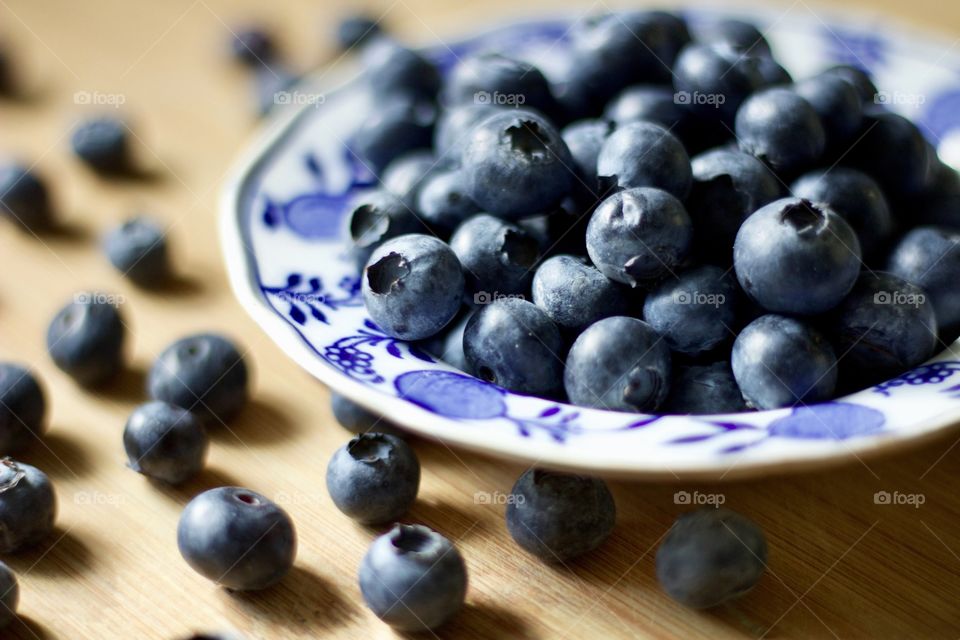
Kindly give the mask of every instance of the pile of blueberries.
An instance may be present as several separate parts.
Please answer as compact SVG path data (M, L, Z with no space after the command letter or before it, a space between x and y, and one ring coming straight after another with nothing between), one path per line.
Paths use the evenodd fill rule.
M378 107L350 141L350 149L383 180L380 188L360 195L348 220L367 310L379 327L395 338L423 342L427 350L476 377L520 393L616 411L702 414L778 408L823 401L894 377L921 363L960 334L960 179L911 121L886 109L868 74L853 66L836 66L796 82L774 58L770 45L754 25L732 20L705 25L692 37L685 20L671 13L648 11L596 17L573 25L566 46L570 64L546 74L529 62L495 51L475 51L444 74L425 56L381 37L365 44L366 73Z

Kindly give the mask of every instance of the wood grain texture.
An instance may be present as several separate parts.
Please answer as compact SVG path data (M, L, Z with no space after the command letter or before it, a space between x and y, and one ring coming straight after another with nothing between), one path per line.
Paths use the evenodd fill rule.
M249 79L222 57L228 25L263 18L281 33L289 55L300 68L334 57L329 34L345 2L224 0L0 0L1 28L39 71L40 93L31 103L0 103L0 150L34 162L53 181L64 227L59 233L33 239L4 224L0 230L0 357L33 363L46 383L52 407L49 435L21 456L53 476L61 503L58 532L47 546L7 559L21 577L23 618L3 638L178 638L199 630L237 629L251 638L392 637L362 606L354 572L375 531L354 525L336 511L326 494L323 478L326 460L348 437L331 419L326 391L279 352L237 305L226 283L215 227L216 198L223 174L254 128ZM414 442L424 468L421 498L408 518L438 528L458 543L472 576L467 609L437 636L443 638L679 637L956 638L960 632L960 449L950 437L904 456L800 476L723 485L681 486L614 483L620 521L611 540L593 555L564 567L546 567L515 549L503 525L503 505L476 505L476 492L506 492L524 467L449 449L441 443ZM248 349L255 373L255 401L228 428L215 431L209 469L198 481L178 490L159 489L125 468L120 434L128 412L143 399L143 375L153 356L181 334L204 329L226 330ZM301 546L295 571L279 586L260 595L232 596L192 573L176 552L175 531L179 511L201 489L225 484L245 485L282 501L298 525ZM726 504L759 521L770 539L770 571L751 595L710 613L688 612L665 597L655 584L653 552L681 507L673 503L675 490L722 494ZM99 395L81 391L54 368L45 353L43 336L48 319L75 291L92 288L121 294L131 340L131 371ZM69 128L83 109L72 101L76 91L118 94L159 176L153 181L103 182L72 162L66 150ZM96 249L103 230L136 210L150 211L169 225L180 281L172 290L152 294L137 291L116 275ZM369 7L407 37L426 42L515 12L519 3L501 0L467 4L432 0L385 0ZM860 7L869 16L884 14L943 31L951 41L960 35L960 8L937 0L880 0ZM874 505L877 490L924 494L922 507ZM557 8L557 3L540 0L523 6L526 14ZM602 10L603 2L572 5L576 11Z

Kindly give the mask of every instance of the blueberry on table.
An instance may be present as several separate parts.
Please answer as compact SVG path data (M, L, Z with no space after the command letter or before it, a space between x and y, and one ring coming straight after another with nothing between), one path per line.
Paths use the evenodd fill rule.
M745 99L764 84L757 57L746 55L727 45L712 45L696 43L687 46L680 52L673 69L674 88L686 108L703 119L721 121L732 124L738 109Z
M361 434L369 432L385 433L402 437L402 433L397 430L386 418L370 411L358 404L339 394L331 392L331 406L332 412L338 423L346 430L356 434Z
M447 237L462 223L471 216L480 212L480 208L470 197L467 192L467 185L463 175L459 170L442 170L434 173L426 178L418 193L415 209L422 221L441 237Z
M615 281L635 287L654 282L677 267L687 257L692 241L693 230L691 220L682 203L668 192L653 188L636 188L616 193L604 200L592 214L586 232L586 248L593 263L605 276Z
M151 399L169 403L192 412L208 424L225 421L234 415L246 404L248 397L248 372L246 362L235 344L225 336L209 333L200 333L180 339L165 349L155 361L148 375L147 389Z
M5 362L0 364L0 455L5 455L20 450L42 435L46 428L46 399L43 389L35 375L28 369L15 363Z
M732 264L734 240L741 225L751 214L780 196L782 189L778 180L764 164L751 155L736 150L719 148L697 155L692 159L693 185L685 205L693 222L694 234L694 253L702 259L711 261L726 267Z
M51 483L47 475L35 467L6 457L0 460L0 553L12 553L37 544L43 541L53 529L57 510L56 497Z
M515 392L554 398L562 388L564 343L557 326L544 311L530 302L517 298L499 298L477 310L468 322L463 334L463 350L471 373L486 381Z
M756 584L766 569L767 545L762 531L757 524L745 517L728 509L707 507L681 515L664 538L656 553L656 575L661 586L670 597L686 606L699 609L709 608L743 595Z
M126 338L126 330L121 316L110 295L95 292L77 294L74 300L59 311L48 326L46 337L47 350L55 364L63 371L83 386L94 386L103 383L118 373L124 366L124 346Z
M519 477L512 489L506 512L506 524L511 536L520 547L546 563L561 563L594 550L610 536L616 521L615 503L607 485L599 479L552 472L531 468Z
M358 14L343 18L337 25L336 36L337 43L341 50L346 51L365 44L382 33L379 21L367 15Z
M440 88L441 78L437 67L420 53L385 38L377 38L362 50L365 73L369 86L379 100L395 100L399 98L412 98L416 100L434 100Z
M333 502L342 513L363 524L381 524L397 520L407 512L416 499L420 482L420 464L412 448L400 438L382 433L371 432L358 435L336 451L328 464L326 474L326 485Z
M75 155L93 169L99 172L112 174L125 172L131 169L130 143L129 130L125 122L115 117L97 117L81 122L74 130L71 137L71 146Z
M431 145L433 128L436 117L436 108L432 103L413 99L394 99L380 105L350 137L347 143L353 154L374 174L382 172L391 162L409 152L427 148Z
M177 543L182 557L197 573L230 590L244 591L264 589L280 581L293 565L296 553L296 535L293 523L285 511L263 495L240 487L218 487L204 492L192 499L183 510L177 528Z
M396 524L390 531L374 540L362 561L359 571L359 584L365 603L377 617L395 629L402 631L434 630L455 615L463 607L468 583L466 567L461 554L447 538L424 526Z
M623 286L607 278L584 258L570 255L557 255L543 262L534 275L532 287L532 299L560 328L576 335L583 331L586 327L603 318L625 314L628 309L628 292Z
M878 383L899 375L923 362L933 354L938 344L937 333L938 327L933 303L923 289L889 273L877 272L864 272L849 295L831 315L826 328L835 341L837 353L844 354L840 364L840 376L862 387Z
M690 160L682 143L672 134L661 126L648 122L632 122L617 128L604 142L597 159L597 173L601 187L609 188L630 189L640 187L652 187L664 190L681 199L686 197L690 190L692 175Z
M662 414L695 415L746 412L747 407L728 361L721 361L705 365L689 365L675 368L669 395L659 410Z
M277 53L275 43L271 34L262 28L256 27L245 27L232 34L230 41L230 54L238 62L249 67L255 67L267 64L273 61Z
M658 333L662 336L671 350L693 356L712 350L730 339L738 328L737 307L741 290L732 274L718 266L699 266L667 277L646 296L643 308L643 319Z
M163 402L150 402L136 407L127 422L123 434L123 441L129 468L152 479L171 484L179 484L192 478L203 469L208 448L208 439L205 428L198 418L185 409Z
M462 265L465 282L464 296L468 304L486 304L496 295L525 295L529 290L536 266L540 258L538 242L521 227L486 214L479 214L468 219L454 233L450 240L450 246Z
M462 156L462 169L470 197L486 212L509 219L516 219L543 212L555 207L569 194L574 183L575 166L569 150L556 128L541 116L531 111L512 109L498 112L478 124L464 144Z
M811 167L822 155L826 146L826 135L820 117L808 101L789 88L773 87L757 92L745 100L737 112L735 120L735 129L740 149L757 157L779 174L788 174Z
M352 253L361 270L364 267L372 252L385 241L406 234L426 232L426 228L408 205L395 195L383 189L379 189L361 195L353 204L347 220L348 232L352 241Z
M19 603L19 586L16 575L9 566L0 561L0 629L7 627L16 617L17 608Z
M791 88L812 106L820 118L826 135L827 147L836 152L842 153L841 149L859 132L863 117L863 102L856 88L837 74L824 73L798 82Z
M170 271L167 249L166 237L164 231L156 222L144 217L137 217L123 223L109 232L104 239L104 250L110 262L116 269L136 283L143 286L156 286L168 278Z
M586 329L576 340L568 353L564 375L564 385L570 401L576 405L628 412L650 412L656 410L665 399L669 391L671 371L671 354L666 342L649 324L638 319L624 316L615 316L598 321Z
M549 84L540 70L528 62L511 58L497 52L482 52L470 56L459 62L446 78L441 94L442 102L448 106L467 104L489 104L496 107L520 107L536 110L548 115L555 113L557 106Z
M738 279L745 292L764 308L771 312L799 315L815 315L829 310L838 305L852 288L859 274L861 265L861 248L855 232L843 217L823 203L815 203L797 198L784 198L764 206L745 221L737 234L734 249L734 265Z
M389 240L374 250L362 275L362 293L368 314L387 335L404 340L420 340L437 334L454 318L459 310L464 292L464 277L459 260L450 247L435 237L418 234L408 234Z
M840 166L827 170L819 170L803 175L792 184L791 191L796 197L825 204L844 218L857 233L864 255L873 256L885 247L895 230L895 223L891 209L879 184L867 174L855 169Z
M734 342L731 361L733 373L743 395L751 407L759 409L772 409L829 400L835 390L838 376L836 355L829 342L819 331L796 319L772 314L762 316L749 324L743 329Z
M0 215L5 216L24 230L41 230L51 224L52 214L49 194L46 184L32 168L16 163L7 163L0 166Z
M939 327L948 336L952 336L960 327L960 248L960 232L936 227L923 226L912 230L904 236L893 250L888 260L888 270L897 276L921 288L929 297L933 305Z

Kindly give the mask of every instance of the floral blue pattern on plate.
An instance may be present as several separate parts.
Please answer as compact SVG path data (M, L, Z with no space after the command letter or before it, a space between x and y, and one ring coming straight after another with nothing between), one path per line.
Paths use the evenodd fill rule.
M360 78L343 74L347 81L333 91L330 77L302 86L301 91L325 93L322 105L280 115L242 162L226 189L220 223L231 282L243 305L288 354L327 385L416 432L497 455L564 468L653 479L732 478L821 465L891 450L955 425L960 417L960 355L956 345L919 368L878 386L832 402L783 410L716 416L644 416L587 409L512 393L454 370L413 345L388 337L367 317L359 293L359 274L349 254L343 218L353 196L380 183L354 157L345 141L373 104ZM776 19L773 15L768 36L785 65L800 77L835 62L851 62L870 69L880 87L925 96L926 100L889 105L922 123L935 145L960 131L960 112L951 108L960 93L960 58L944 56L938 45L873 25L861 26L854 22L827 24L814 15ZM566 45L567 20L517 23L427 51L445 70L471 51L498 47L541 64L549 75L551 52ZM700 10L688 14L694 24L719 15Z

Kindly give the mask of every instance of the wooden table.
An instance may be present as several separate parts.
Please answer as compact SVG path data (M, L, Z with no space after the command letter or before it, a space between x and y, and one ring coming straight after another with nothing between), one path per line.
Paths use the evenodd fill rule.
M347 2L223 0L15 0L0 0L1 27L39 72L40 93L31 103L0 103L1 150L34 162L53 182L65 229L38 240L5 225L0 228L0 356L34 364L47 386L52 407L49 435L21 456L53 476L61 502L59 528L48 546L6 559L20 575L22 623L14 623L4 638L178 638L195 631L237 629L252 638L387 637L392 633L362 607L355 570L374 533L338 514L324 491L324 470L329 455L347 439L330 415L326 391L283 355L237 305L227 285L216 233L216 199L223 174L254 128L248 78L222 58L229 25L260 16L276 27L298 67L334 58L329 32ZM956 638L960 632L960 450L952 437L899 457L814 474L718 486L612 485L620 513L613 539L591 556L564 567L547 567L518 551L505 531L502 506L475 504L475 492L506 492L524 468L423 441L414 443L424 468L421 498L409 516L454 538L465 556L472 579L467 609L437 636L446 638L669 637ZM227 330L246 346L255 370L255 401L229 428L214 432L209 472L182 490L160 490L126 468L120 434L130 409L143 399L143 376L154 355L174 338L199 329ZM192 494L222 484L241 484L282 500L297 524L301 542L295 571L278 587L257 595L232 596L192 572L176 552L175 529L180 510ZM666 598L655 583L653 552L679 511L672 494L679 489L723 494L727 505L755 518L768 533L771 569L751 595L710 613L689 612ZM44 351L46 321L76 291L94 287L125 296L122 311L131 330L132 369L102 394L83 392L54 367ZM86 107L75 103L75 92L119 97L160 177L151 181L106 182L93 177L68 156L67 132ZM112 270L97 249L98 237L108 226L141 209L168 223L181 282L168 293L138 292ZM490 0L469 6L437 0L384 0L371 9L405 35L427 41L518 9L516 1ZM878 0L864 10L887 13L958 36L960 8L935 0ZM921 507L874 505L878 489L925 496ZM557 8L554 2L524 3L527 14ZM604 9L603 1L576 7L581 11ZM798 0L791 11L810 11Z

